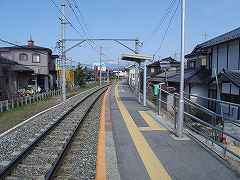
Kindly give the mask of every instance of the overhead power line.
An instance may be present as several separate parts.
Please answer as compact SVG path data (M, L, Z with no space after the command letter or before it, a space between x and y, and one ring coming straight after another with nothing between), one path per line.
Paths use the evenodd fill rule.
M167 27L165 31L161 40L159 48L155 51L154 56L161 50L163 43L166 37L171 25L173 22L175 16L179 7L180 1L182 0L178 0L178 3L170 19Z
M63 15L63 13L54 0L49 0L53 3L52 4L65 19L70 26L79 34L82 36L83 36L80 32L78 28L76 28L73 24L69 19L69 18L66 17L64 13ZM69 0L66 1L70 4L68 4L70 8L71 9L78 20L77 20L79 24L81 24L80 20L77 15L75 10L74 10L72 5ZM93 45L89 43L89 41L86 42L91 46L91 47L97 54L99 53L97 49L92 46ZM79 7L76 3L76 5L73 6L77 7L75 6L77 5L78 10L78 12L80 12L82 14L79 8ZM96 45L94 41L91 41L92 43ZM103 56L107 57L106 53L105 55L104 53ZM85 29L86 35L88 35L88 33L86 31ZM84 16L82 15L81 15L82 17ZM85 38L88 39L88 38L89 37ZM75 2L77 3L76 0Z
M82 20L84 26L86 30L86 32L90 33L89 32L89 29L84 17L83 13L82 12L79 7L79 1L73 0L72 0L74 4L74 5L78 12Z
M79 17L76 12L74 8L73 7L72 3L68 0L66 0L67 3L69 7L73 13L75 17L77 20L78 24L79 24L82 31L85 36L87 36L87 33L84 28L79 18Z
M161 28L163 28L164 23L167 21L168 17L171 13L177 0L171 0L171 1L168 7L167 8L166 10L165 8L165 12L161 18L157 25L146 39L144 42L144 44L152 39L154 35L155 34L159 31L160 31Z
M65 19L70 26L78 33L82 36L82 34L80 32L71 22L63 13L58 6L54 0L49 0L53 3L52 4L58 11Z
M85 37L88 38L88 34L81 22L81 21L72 4L69 0L66 0L68 4L69 7L73 13L78 23L79 24L82 31ZM93 45L87 41L88 44L94 49Z

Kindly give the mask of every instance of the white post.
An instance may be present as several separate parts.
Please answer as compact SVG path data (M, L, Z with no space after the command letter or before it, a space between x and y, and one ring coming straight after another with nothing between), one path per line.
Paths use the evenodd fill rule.
M100 58L99 56L100 60L99 58L100 62L100 69L99 74L100 72L99 77L99 82L101 87L102 83L102 48L100 45Z
M146 106L146 82L147 84L146 79L147 74L146 70L147 72L146 63L146 59L144 62L144 69L143 84L143 105Z
M107 83L111 82L110 81L109 76L109 69L107 69Z
M62 0L62 9L61 26L61 48L62 54L61 54L62 70L62 87L63 101L67 100L66 99L66 73L65 75L66 71L66 65L65 48L65 38L64 40L65 36L65 0Z
M179 108L178 116L177 129L177 136L181 138L183 134L183 130L184 112L184 65L185 57L184 59L185 43L185 0L181 0L181 35L181 70L180 87L180 91Z
M138 88L138 100L140 104L141 102L141 95L140 88L141 90L140 83L140 72L141 64L139 61L138 74L138 78L137 76L138 82L138 86L137 84Z
M119 71L120 73L119 62L119 56L118 59L118 81L120 80Z

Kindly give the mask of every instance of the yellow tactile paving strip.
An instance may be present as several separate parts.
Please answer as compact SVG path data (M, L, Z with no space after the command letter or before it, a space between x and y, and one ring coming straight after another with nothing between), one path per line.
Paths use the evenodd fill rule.
M120 99L120 98L118 90L118 85L116 85L115 90L115 95L116 101L124 121L130 134L134 144L141 159L147 171L150 178L150 179L155 180L170 180L171 178L166 170L149 145L132 118L127 109L123 103Z
M167 131L167 129L160 126L159 123L158 123L153 119L151 115L149 115L147 111L139 111L139 113L144 120L148 125L150 127L140 127L139 129L142 131Z

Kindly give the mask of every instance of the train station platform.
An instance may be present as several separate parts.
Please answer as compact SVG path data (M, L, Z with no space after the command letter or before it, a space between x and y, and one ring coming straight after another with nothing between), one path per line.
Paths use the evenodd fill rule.
M150 179L161 180L168 180L172 179L177 180L205 180L209 179L214 180L231 180L240 179L240 178L226 163L211 152L208 151L201 146L195 141L188 138L184 140L179 140L173 137L171 133L164 124L161 123L153 116L154 112L149 108L144 107L138 103L137 99L126 84L121 83L121 84L113 86L108 96L108 102L106 108L108 112L106 120L106 165L106 172L107 179L138 180L146 180Z

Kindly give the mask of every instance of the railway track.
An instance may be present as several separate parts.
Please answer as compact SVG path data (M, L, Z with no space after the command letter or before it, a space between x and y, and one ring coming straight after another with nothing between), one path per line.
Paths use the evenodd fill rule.
M1 145L6 148L0 147L0 151L4 152L4 153L0 155L0 175L1 179L50 179L55 173L58 166L61 166L61 162L66 152L74 138L80 128L81 123L85 121L92 109L97 109L96 104L99 104L99 99L102 93L106 92L107 86L102 88L93 90L73 99L54 111L42 114L45 118L39 120L37 116L38 121L34 120L29 123L6 136L2 141L7 141L8 143L6 147L2 143ZM8 141L17 137L16 134L20 135L19 132L30 125L33 125L32 130L28 130L26 133L22 131L22 136L18 136L16 141L15 139L12 144ZM29 134L33 136L33 138L29 138ZM11 153L6 152L8 148ZM5 153L5 161L3 155ZM38 133L34 134L37 130Z
M85 119L81 124L77 130L74 137L73 137L71 142L66 150L59 163L53 176L53 179L59 179L63 180L68 179L77 179L75 180L84 179L95 179L96 171L96 165L97 145L98 137L99 121L101 106L102 98L99 98L90 111L87 115Z

